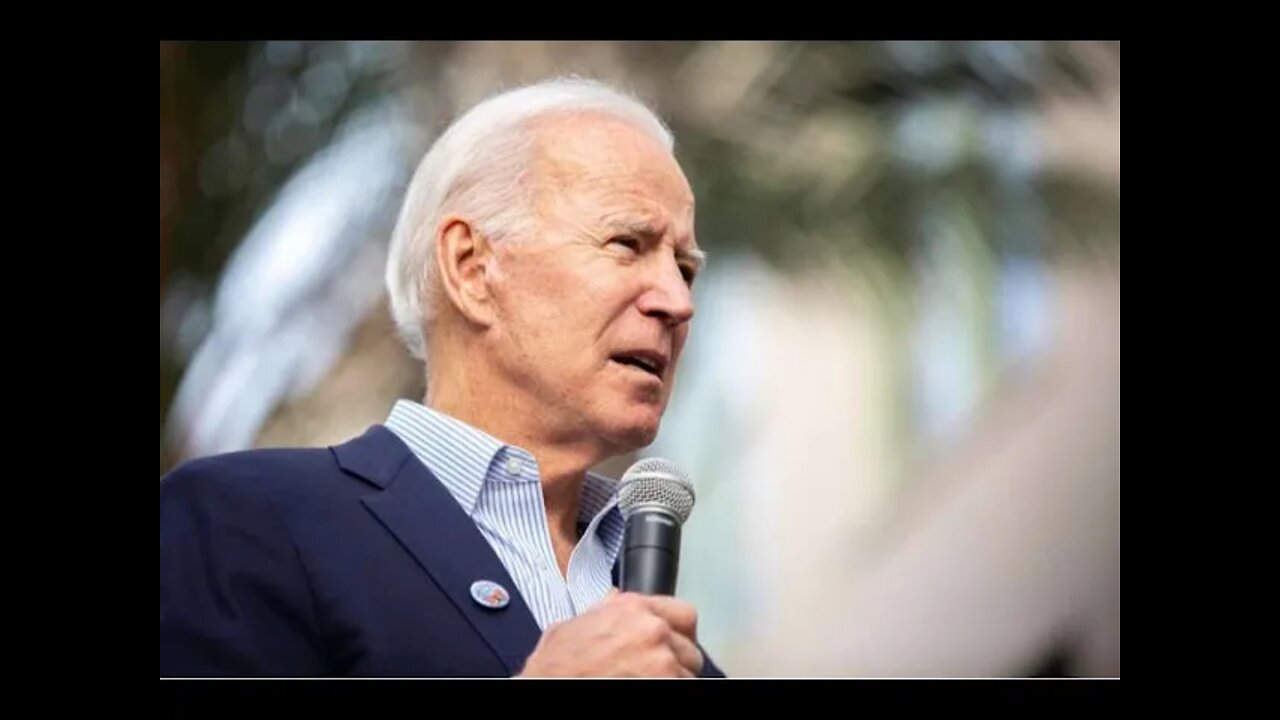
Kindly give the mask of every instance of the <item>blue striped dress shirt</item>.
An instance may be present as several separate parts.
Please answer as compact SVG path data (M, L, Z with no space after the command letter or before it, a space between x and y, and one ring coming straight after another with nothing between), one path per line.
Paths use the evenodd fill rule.
M543 631L552 623L570 619L602 600L613 586L611 572L622 543L624 522L617 504L614 481L590 472L586 475L580 500L579 525L586 527L571 556L566 577L560 574L551 542L536 459L524 449L504 443L465 423L413 401L401 400L395 404L385 424L441 482L473 520L514 581Z

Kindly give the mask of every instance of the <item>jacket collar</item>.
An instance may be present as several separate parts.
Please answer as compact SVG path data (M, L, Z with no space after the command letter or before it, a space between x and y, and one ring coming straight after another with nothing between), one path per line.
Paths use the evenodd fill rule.
M470 518L443 485L393 432L378 424L359 437L331 449L341 468L378 488L361 499L368 509L400 542L498 656L512 674L518 673L539 639L540 628L504 566ZM503 609L489 609L472 599L471 584L481 580L494 581L507 590L511 600Z

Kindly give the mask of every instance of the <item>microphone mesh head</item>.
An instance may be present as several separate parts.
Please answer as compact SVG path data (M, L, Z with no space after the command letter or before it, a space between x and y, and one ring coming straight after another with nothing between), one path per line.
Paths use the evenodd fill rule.
M645 507L665 510L675 516L682 525L692 512L695 499L693 484L687 474L672 462L661 458L646 458L635 463L626 472L619 483L619 507L624 516L629 518L634 512Z

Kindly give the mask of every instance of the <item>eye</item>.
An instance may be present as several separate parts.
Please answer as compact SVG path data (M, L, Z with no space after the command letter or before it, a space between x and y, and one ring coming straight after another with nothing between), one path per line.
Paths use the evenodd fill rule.
M681 265L680 270L686 284L690 287L692 287L697 273L695 268L689 265Z
M619 245L628 249L633 253L638 253L641 249L641 243L636 238L629 236L617 236L609 240L609 244L614 245Z

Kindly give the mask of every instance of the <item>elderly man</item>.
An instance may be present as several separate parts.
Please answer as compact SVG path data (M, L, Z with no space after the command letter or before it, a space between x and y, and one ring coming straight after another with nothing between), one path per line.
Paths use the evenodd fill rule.
M555 80L500 94L472 108L441 136L418 167L392 241L386 277L397 327L412 353L426 361L427 393L423 403L399 401L385 422L347 443L326 449L258 450L189 461L162 479L160 489L160 655L162 676L719 676L696 642L696 610L681 599L617 591L615 568L624 529L612 482L588 472L597 462L651 443L659 428L694 311L691 287L703 257L694 242L694 199L664 124L635 99L591 81Z

